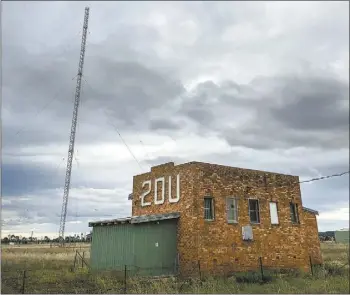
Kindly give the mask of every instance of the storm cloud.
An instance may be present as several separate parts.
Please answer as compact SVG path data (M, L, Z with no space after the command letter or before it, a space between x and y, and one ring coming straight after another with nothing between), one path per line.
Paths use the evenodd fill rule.
M199 161L300 175L303 180L349 170L349 6L348 2L196 2L153 3L95 2L7 2L3 4L2 67L2 200L3 232L26 233L35 227L39 233L55 234L58 230L76 81L84 7L90 5L90 17L74 155L67 232L87 231L88 220L131 215L131 205L127 198L132 189L132 176L149 170L151 166L170 161L176 162ZM304 205L320 211L319 228L324 230L347 226L348 219L340 218L337 212L349 206L349 182L346 176L301 185Z

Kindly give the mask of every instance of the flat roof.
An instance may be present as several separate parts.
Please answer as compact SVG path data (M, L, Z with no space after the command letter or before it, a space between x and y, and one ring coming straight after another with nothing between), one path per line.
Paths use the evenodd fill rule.
M89 227L108 225L113 225L129 223L130 224L135 224L151 222L164 220L175 219L179 218L180 217L180 213L176 212L171 212L173 213L156 214L152 215L143 215L131 217L121 218L109 220L105 220L99 221L89 222Z
M304 211L306 211L312 213L316 215L319 215L319 212L315 210L305 207L302 207Z
M213 166L229 168L243 170L247 171L254 172L278 175L286 176L291 177L298 177L300 176L283 173L263 170L262 170L247 168L232 166L220 164L205 162L193 161L182 163L177 165L173 162L167 162L153 166L152 166L150 171L135 175L134 177L144 175L150 173L153 168L156 168L161 166L172 165L175 167L191 165L200 165L205 167L206 166Z

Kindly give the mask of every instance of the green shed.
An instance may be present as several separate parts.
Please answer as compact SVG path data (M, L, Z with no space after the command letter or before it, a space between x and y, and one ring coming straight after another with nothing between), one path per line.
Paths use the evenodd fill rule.
M342 243L349 244L349 229L343 229L341 230L335 231L335 241L338 243Z
M90 259L91 270L112 270L124 272L126 267L128 275L157 276L164 275L171 275L176 273L178 268L177 241L177 224L180 213L169 213L164 214L137 216L120 219L92 222L88 226L93 228Z

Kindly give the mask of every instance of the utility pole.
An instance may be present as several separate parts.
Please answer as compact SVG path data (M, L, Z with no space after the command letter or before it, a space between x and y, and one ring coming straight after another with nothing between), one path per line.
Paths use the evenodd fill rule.
M67 163L65 179L64 191L62 208L61 213L60 225L59 232L59 239L62 244L64 243L65 223L66 223L67 209L69 193L71 177L72 162L74 153L74 149L76 129L78 115L78 111L80 100L81 84L85 54L86 38L88 26L89 12L89 7L85 7L85 11L83 29L81 47L79 61L79 65L77 77L73 115L71 128L69 145Z

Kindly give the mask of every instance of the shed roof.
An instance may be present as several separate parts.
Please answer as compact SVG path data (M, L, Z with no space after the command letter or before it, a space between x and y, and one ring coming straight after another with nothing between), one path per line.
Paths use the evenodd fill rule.
M305 207L301 207L303 208L303 210L316 215L319 215L319 212L315 210Z
M335 230L338 232L349 231L349 228L341 228L343 229Z
M89 227L108 225L124 224L127 223L134 224L151 222L171 219L175 219L180 217L180 213L176 212L172 212L174 213L157 214L153 215L144 215L129 217L116 219L99 221L91 222L89 222Z

